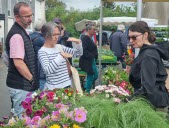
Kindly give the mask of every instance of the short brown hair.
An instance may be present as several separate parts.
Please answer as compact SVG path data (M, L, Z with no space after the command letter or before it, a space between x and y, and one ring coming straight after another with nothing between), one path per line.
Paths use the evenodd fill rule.
M30 6L26 3L24 2L20 2L18 3L14 6L13 13L14 11L14 15L19 15L20 11L19 13L21 7L24 6L28 7Z

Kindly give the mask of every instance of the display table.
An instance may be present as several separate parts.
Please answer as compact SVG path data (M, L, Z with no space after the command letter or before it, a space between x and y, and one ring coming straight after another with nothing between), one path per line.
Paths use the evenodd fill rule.
M84 86L84 82L86 77L86 72L81 70L80 68L76 68L78 71L81 84L82 88Z
M105 66L108 65L119 65L121 63L119 62L101 62L101 65ZM99 65L99 62L96 62L96 65Z

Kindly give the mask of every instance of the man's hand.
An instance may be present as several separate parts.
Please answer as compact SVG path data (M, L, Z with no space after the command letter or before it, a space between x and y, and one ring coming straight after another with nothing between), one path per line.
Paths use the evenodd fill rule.
M14 58L13 61L15 66L21 75L26 78L26 79L30 81L33 77L29 70L27 66L23 60L18 58Z

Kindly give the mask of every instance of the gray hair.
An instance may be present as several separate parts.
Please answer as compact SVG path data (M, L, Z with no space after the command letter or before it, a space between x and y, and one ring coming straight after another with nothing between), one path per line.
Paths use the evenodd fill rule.
M86 27L86 31L93 29L92 28L92 26L96 26L93 24L87 24Z
M41 31L41 32L45 39L50 38L52 38L53 32L56 27L60 30L59 24L58 26L57 24L53 22L49 22L47 23L46 23L42 26Z
M20 12L20 8L23 6L28 7L30 6L26 3L24 2L20 2L16 4L15 5L13 10L14 14L15 15L19 15L20 14L19 10Z
M121 25L118 25L117 30L121 30L121 31L125 30L125 26L123 24L119 24Z
M35 22L34 29L36 31L41 31L41 29L43 25L44 23L45 25L45 21L41 20L37 20L39 21Z

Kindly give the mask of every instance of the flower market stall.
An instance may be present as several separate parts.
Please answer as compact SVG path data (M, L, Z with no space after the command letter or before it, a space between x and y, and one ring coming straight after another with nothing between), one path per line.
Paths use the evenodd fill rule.
M134 99L130 101L126 101L126 97L133 93L133 90L128 82L128 74L124 71L118 69L114 67L106 67L103 71L102 79L104 83L104 85L97 86L92 90L88 93L84 94L83 96L78 94L75 90L71 88L63 89L58 89L42 91L38 91L33 93L28 94L26 99L21 104L25 110L23 114L23 118L19 119L15 117L10 118L10 120L5 117L3 122L0 122L0 127L5 128L169 128L169 121L167 118L168 114L164 112L156 111L154 107L147 101L145 99L141 98Z

